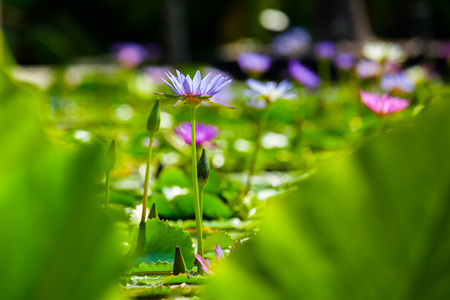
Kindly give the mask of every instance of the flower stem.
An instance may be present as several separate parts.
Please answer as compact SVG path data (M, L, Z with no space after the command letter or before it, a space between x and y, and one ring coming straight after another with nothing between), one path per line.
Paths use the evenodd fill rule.
M250 190L252 179L254 172L255 167L258 153L261 147L261 144L262 134L266 126L267 120L268 118L269 106L267 103L267 106L262 118L260 121L257 131L256 145L252 156L251 159L247 181L245 190L244 191L244 197L247 196L247 195Z
M197 239L198 245L197 254L203 257L203 249L202 226L202 209L201 204L199 197L199 192L197 172L197 156L196 145L195 122L195 114L197 107L193 106L191 108L191 132L192 140L191 138L192 154L192 175L194 196L195 214L196 219Z
M142 209L141 222L145 222L148 198L149 173L150 169L151 160L153 144L153 135L150 135L150 139L149 146L145 175L144 184L143 198L142 202L143 206Z
M105 209L108 209L109 199L109 185L110 187L109 178L110 172L108 171L106 172L106 176L105 193Z

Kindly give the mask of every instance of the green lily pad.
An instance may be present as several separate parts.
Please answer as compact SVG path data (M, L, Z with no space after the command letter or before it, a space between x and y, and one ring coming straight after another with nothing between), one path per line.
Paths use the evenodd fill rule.
M159 261L156 263L152 262L149 264L144 263L144 262L140 263L138 267L133 267L130 272L132 274L136 274L155 275L166 274L170 274L172 273L173 265L168 263L167 261L163 262Z
M204 193L203 198L203 213L205 217L212 218L227 218L232 217L233 213L229 207L224 203L218 197L208 193ZM182 218L193 218L195 215L195 210L193 197L192 193L189 194L176 196L172 201L177 208L179 217Z
M208 280L210 278L203 276L190 276L187 274L179 274L181 275L173 276L169 276L162 280L162 284L167 285L180 284L184 283L189 284L205 284Z
M205 239L204 246L204 251L207 252L214 251L217 245L217 244L222 248L226 248L234 245L234 243L231 238L228 234L222 231L217 231Z
M182 188L192 188L192 184L188 178L188 176L181 170L177 168L167 168L163 170L162 170L160 174L159 181L159 185L161 188L164 187L178 186Z
M185 260L186 266L188 269L192 269L194 261L194 251L192 239L188 233L183 231L180 227L173 225L158 219L154 219L146 221L146 237L144 249L145 255L138 257L135 261L136 264L140 264L143 262L149 266L151 263L166 262L173 265L175 253L175 247L179 246ZM138 228L136 227L132 234L132 246L130 249L130 253L135 253L137 237L138 235Z
M182 284L178 286L168 286L146 287L138 287L124 288L122 289L127 295L135 297L139 297L174 296L176 295L181 296L195 296L200 294L203 290L203 286L193 285L188 285Z

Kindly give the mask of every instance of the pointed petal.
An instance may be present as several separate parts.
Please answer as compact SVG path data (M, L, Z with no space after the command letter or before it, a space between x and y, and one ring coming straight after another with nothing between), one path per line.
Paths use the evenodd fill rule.
M214 79L211 80L206 89L205 94L209 94L209 92L213 90L217 82L221 77L221 75L217 75Z
M209 104L213 106L224 107L232 109L234 109L236 108L224 103L217 100L209 99L205 99L204 101Z
M211 265L210 263L199 255L198 254L194 254L195 258L198 260L202 267L202 268L206 273L210 275L212 274Z
M211 75L211 73L208 73L203 79L201 82L200 90L202 95L204 95L206 91L206 89L210 81Z
M214 93L217 93L228 85L233 81L231 80L229 80L223 83L215 89Z
M199 70L198 70L195 75L193 79L193 91L196 95L200 94L200 90L201 80L201 74Z
M160 78L176 93L176 94L180 94L180 92L169 83L165 80L166 79Z
M218 243L216 246L215 253L215 255L217 260L220 260L224 258L224 254L223 251L219 245Z

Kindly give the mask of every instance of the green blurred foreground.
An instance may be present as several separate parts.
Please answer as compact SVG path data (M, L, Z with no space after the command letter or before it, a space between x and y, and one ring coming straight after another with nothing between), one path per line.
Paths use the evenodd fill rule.
M363 299L450 299L450 117L450 104L444 100L433 104L417 120L414 126L373 139L353 154L339 157L324 163L316 174L293 188L266 208L266 216L259 234L251 241L231 255L218 271L207 290L207 299Z
M217 267L215 276L206 288L205 299L450 299L450 293L450 120L450 106L445 99L431 104L414 120L394 132L374 138L352 154L339 156L321 163L317 172L303 181L291 185L290 190L279 196L272 197L265 209L261 230L255 238L239 247ZM119 253L120 239L116 237L112 224L94 199L98 192L93 186L101 177L101 150L94 145L83 146L71 152L58 148L45 137L39 117L40 106L38 96L16 86L2 73L0 77L0 228L1 252L0 299L114 299L117 295L117 280L124 271L125 263Z

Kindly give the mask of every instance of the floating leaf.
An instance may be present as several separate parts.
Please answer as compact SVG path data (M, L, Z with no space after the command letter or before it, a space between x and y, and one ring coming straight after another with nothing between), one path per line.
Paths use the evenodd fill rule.
M222 231L217 231L205 239L204 244L204 251L207 252L213 251L216 249L216 245L219 244L221 248L226 248L234 245L234 243L231 238L228 234Z
M159 296L157 297L168 296L194 296L198 295L202 292L203 288L202 286L188 285L182 285L177 286L173 287L174 286L167 286L147 287L149 288L142 287L138 287L124 288L122 289L127 295L135 297L154 297Z
M143 262L138 265L138 267L133 267L130 271L131 274L154 275L168 274L172 274L173 265L168 263L169 262L163 262L159 261L156 263L152 262L149 264L147 264Z
M192 239L188 233L183 231L179 226L172 226L168 223L157 219L151 219L146 222L146 236L145 243L143 250L144 255L141 256L136 259L136 265L145 262L146 264L157 263L158 261L167 262L173 265L174 261L174 250L176 246L179 246L182 252L188 269L192 269L194 261L194 251ZM138 229L136 227L132 234L132 240L134 241L130 249L130 253L134 253L136 246L136 241L138 233Z
M204 276L191 276L187 274L181 274L177 276L169 276L162 280L163 285L183 284L181 283L192 284L204 284L208 282L209 278Z

